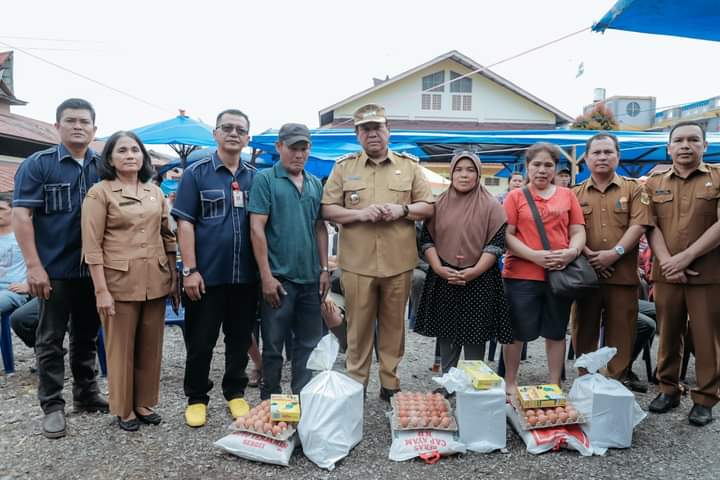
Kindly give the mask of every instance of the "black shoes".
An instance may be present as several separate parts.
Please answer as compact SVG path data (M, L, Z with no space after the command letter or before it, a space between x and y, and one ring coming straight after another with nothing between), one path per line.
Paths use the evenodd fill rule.
M158 414L156 412L152 412L148 415L143 415L136 410L135 413L138 420L143 423L151 425L159 425L162 421L162 417Z
M647 384L641 381L638 376L631 371L628 371L625 377L622 382L628 389L634 392L643 393L647 393L648 389Z
M56 410L58 411L51 412L45 415L42 421L42 433L45 437L54 439L64 437L66 434L66 425L65 414L63 410Z
M94 413L98 412L103 413L109 413L109 406L107 401L98 393L95 393L80 400L75 400L73 404L75 412Z
M118 416L117 419L119 427L123 430L130 432L134 432L139 430L140 424L137 418L133 418L126 421L123 421L121 417Z
M690 424L697 426L705 426L713 421L712 408L698 404L694 404L694 405L690 412L688 417Z
M400 389L388 389L384 387L381 386L379 397L384 401L389 402L391 397L393 397L395 393L399 393Z
M665 413L676 407L680 405L680 400L679 396L674 396L668 395L664 393L660 393L649 405L648 410L654 413Z

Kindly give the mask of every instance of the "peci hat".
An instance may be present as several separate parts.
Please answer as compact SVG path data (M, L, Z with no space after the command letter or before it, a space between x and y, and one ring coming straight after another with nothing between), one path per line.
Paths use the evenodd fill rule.
M353 115L353 121L355 126L372 122L386 124L386 118L385 109L383 106L375 104L367 104L356 110Z
M562 173L572 174L571 173L571 171L569 167L565 166L562 166L557 169L557 174Z
M285 123L280 129L278 135L278 141L286 145L290 146L302 141L311 143L311 138L310 131L307 126L297 123Z

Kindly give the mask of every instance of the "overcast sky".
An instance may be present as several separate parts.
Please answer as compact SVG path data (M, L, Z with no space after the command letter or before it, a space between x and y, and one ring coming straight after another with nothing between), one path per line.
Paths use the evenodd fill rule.
M16 50L15 60L15 94L30 104L13 108L13 112L51 122L58 103L71 95L87 98L95 105L100 136L166 119L184 107L190 116L212 123L218 111L237 106L250 115L252 134L292 120L318 127L318 110L371 86L373 77L392 76L454 49L486 66L587 26L600 19L616 0L498 1L320 1L179 1L126 0L113 2L40 0L4 2L0 40L141 98L161 108L152 107L72 75ZM656 95L658 107L688 102L720 94L715 72L720 43L609 30L603 35L589 31L493 68L495 72L574 117L592 98L593 87L606 87L608 95ZM576 79L579 63L584 62L584 74ZM56 39L51 41L13 37ZM10 49L0 43L0 51Z

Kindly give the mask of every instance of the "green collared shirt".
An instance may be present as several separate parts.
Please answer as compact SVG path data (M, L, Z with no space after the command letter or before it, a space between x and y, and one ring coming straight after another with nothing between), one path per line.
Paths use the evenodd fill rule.
M306 171L303 172L303 188L301 193L290 178L279 160L274 166L257 174L250 192L248 211L252 214L268 215L265 231L267 240L269 263L273 276L282 278L295 283L306 284L319 282L320 264L317 247L315 226L320 217L320 203L322 195L322 184L318 178Z

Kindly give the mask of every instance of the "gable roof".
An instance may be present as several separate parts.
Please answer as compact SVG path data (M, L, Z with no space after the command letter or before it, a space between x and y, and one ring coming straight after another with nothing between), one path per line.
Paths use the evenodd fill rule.
M56 130L52 124L31 118L12 113L0 113L0 137L5 137L30 140L51 145L59 143L59 137Z
M506 79L481 65L470 58L455 50L452 50L429 61L399 74L358 93L355 94L319 111L319 117L344 105L406 78L420 71L440 62L450 59L474 71L481 70L475 74L478 74L510 90L551 113L556 116L556 123L570 123L574 121L574 118L535 96Z

